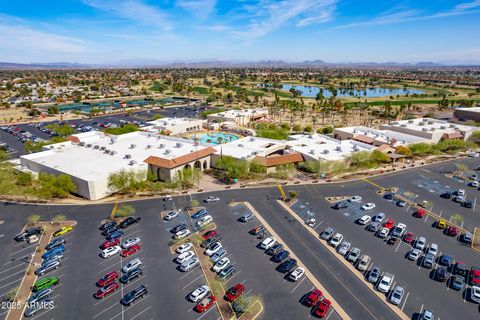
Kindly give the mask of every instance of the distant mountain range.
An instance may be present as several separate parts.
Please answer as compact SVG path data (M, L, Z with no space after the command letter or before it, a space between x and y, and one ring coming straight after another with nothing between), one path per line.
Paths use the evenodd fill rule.
M130 59L126 60L119 60L114 62L101 64L87 64L64 62L40 63L30 63L26 64L18 63L0 62L0 70L15 70L70 69L114 68L168 67L173 68L218 68L241 67L253 67L284 68L327 67L344 66L373 68L376 67L425 68L453 66L479 66L480 62L474 62L470 64L459 64L451 63L445 64L433 62L402 63L392 62L357 62L331 63L321 60L317 60L297 62L290 62L279 60L246 61L238 60L218 60L214 59L198 60L172 60L164 61L152 59Z

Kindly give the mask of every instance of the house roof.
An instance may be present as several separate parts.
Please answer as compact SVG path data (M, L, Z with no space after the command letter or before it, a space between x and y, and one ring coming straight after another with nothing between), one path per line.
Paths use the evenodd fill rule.
M256 156L254 159L255 162L263 166L270 167L286 164L289 164L296 163L304 161L303 156L299 153L292 153L288 154L271 157Z
M459 138L463 139L463 137L462 133L458 131L453 131L455 132L445 133L443 134L442 138L447 139L459 139Z
M369 144L372 144L374 141L374 139L375 138L360 134L358 135L356 135L352 138L355 140Z
M166 168L171 169L188 163L198 159L206 157L216 152L215 148L208 147L176 158L170 159L161 158L156 156L150 156L143 161L146 163L158 167Z

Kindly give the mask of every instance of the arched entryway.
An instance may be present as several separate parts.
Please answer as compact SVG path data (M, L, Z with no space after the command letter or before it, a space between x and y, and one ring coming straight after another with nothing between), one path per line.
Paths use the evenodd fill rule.
M183 168L184 169L191 169L191 165L190 164L186 164Z
M201 162L197 160L196 162L195 160L194 167L196 170L201 170Z
M203 165L203 170L205 170L209 167L208 166L207 160L204 160Z

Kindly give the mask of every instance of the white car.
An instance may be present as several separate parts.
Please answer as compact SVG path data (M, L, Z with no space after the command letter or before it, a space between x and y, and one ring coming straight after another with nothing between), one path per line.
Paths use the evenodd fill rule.
M171 211L165 215L164 218L165 220L170 221L175 218L179 215L179 211Z
M392 285L394 279L394 275L388 273L384 273L379 282L378 283L377 288L380 292L387 293L390 289Z
M115 246L107 248L102 251L101 256L104 258L108 258L112 256L121 252L121 250L120 246Z
M408 259L412 261L417 261L418 259L421 255L421 250L413 248L412 248L409 252L407 256Z
M187 272L191 270L197 266L198 264L199 266L199 259L195 256L189 260L186 261L180 265L180 270L184 272Z
M414 248L421 250L423 250L425 248L426 244L426 238L424 237L417 237L415 240L414 244Z
M142 240L138 237L134 237L127 240L122 244L122 248L127 249L131 247L140 243L141 241Z
M230 262L229 258L225 257L221 259L213 266L212 270L215 272L218 273L224 269Z
M179 246L176 250L176 251L178 254L182 254L182 253L186 252L192 248L193 244L190 242L186 243L185 243Z
M381 212L379 213L378 213L374 216L372 220L374 221L372 222L377 222L382 223L385 218L385 213Z
M362 197L360 196L354 196L349 199L348 200L348 201L353 203L357 203L362 201Z
M339 233L336 233L332 239L330 239L329 244L335 248L343 241L343 235Z
M390 231L388 228L382 228L378 233L377 237L382 238L382 239L387 237Z
M184 262L189 260L195 256L195 253L192 251L187 251L177 256L176 261L176 262L180 264L184 263Z
M195 302L196 302L204 298L209 292L210 291L208 286L206 285L202 285L190 293L189 297L188 297L190 301Z
M261 242L260 247L265 250L269 249L271 247L276 243L276 239L274 237L271 237L267 238Z
M210 196L206 198L205 197L204 202L210 203L211 202L215 202L221 200L217 197Z
M392 236L395 237L401 237L405 234L407 226L406 225L402 223L398 223L395 227L392 232Z
M207 215L198 220L196 224L198 227L202 227L212 222L213 220L212 216L211 215Z
M480 287L476 286L472 286L470 289L470 297L471 301L478 303L480 303Z
M369 210L373 209L377 206L373 203L368 203L364 205L361 208L361 209L366 211Z
M218 250L222 248L222 246L220 242L214 242L205 252L205 253L207 256L211 256L217 252Z
M137 258L136 258L130 261L124 266L123 265L122 270L121 268L122 273L127 273L132 270L141 266L142 264L141 260Z
M295 281L299 280L304 274L305 273L305 269L301 268L302 267L298 267L290 273L289 278L290 280Z
M183 230L182 230L176 233L174 236L175 239L181 239L186 237L190 235L190 231L187 229Z
M358 221L359 224L362 225L366 225L371 222L371 216L367 215L365 215L361 217Z
M430 254L434 256L436 256L438 253L438 245L435 243L431 243L430 246L429 246L426 254Z
M337 248L337 252L343 256L345 256L348 252L351 247L351 243L347 241L342 242Z

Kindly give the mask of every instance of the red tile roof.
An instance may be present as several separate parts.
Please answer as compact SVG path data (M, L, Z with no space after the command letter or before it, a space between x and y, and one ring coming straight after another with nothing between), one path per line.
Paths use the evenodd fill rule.
M373 137L369 137L365 135L356 135L352 138L355 140L369 144L372 144L374 142L374 138Z
M290 153L292 154L278 155L280 156L268 157L256 156L254 159L255 162L263 166L270 167L279 165L296 163L304 161L303 156L299 153Z
M150 156L143 161L146 163L158 167L166 168L171 169L186 164L195 160L203 158L212 154L216 151L214 148L209 147L196 151L198 152L193 152L176 158L170 159L161 158L156 156Z

